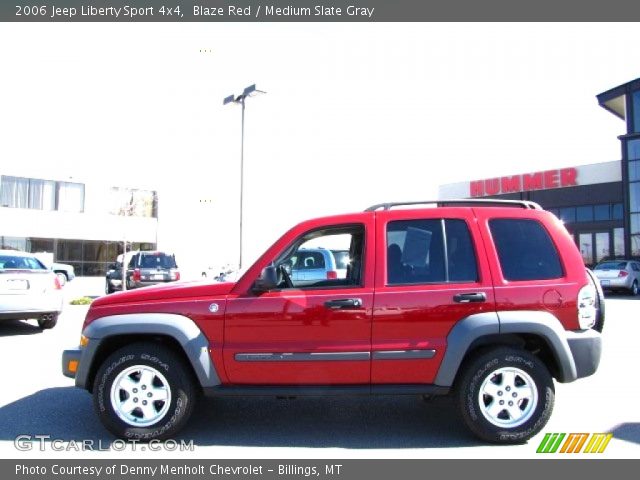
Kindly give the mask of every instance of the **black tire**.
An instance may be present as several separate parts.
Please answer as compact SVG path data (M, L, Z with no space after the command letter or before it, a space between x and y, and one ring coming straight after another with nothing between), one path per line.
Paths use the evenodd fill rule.
M58 314L52 314L51 316L47 316L39 317L37 320L39 328L43 330L47 329L51 329L55 327L57 323L58 318Z
M636 279L633 283L629 293L630 293L631 296L637 296L639 292L638 282Z
M105 282L105 294L109 295L110 294L114 292L114 289L112 288L110 283L108 279Z
M125 346L111 354L100 367L96 376L93 391L94 406L103 425L112 433L121 439L147 441L170 438L184 427L192 413L197 399L197 391L191 370L178 355L164 346L148 342L143 342ZM112 387L119 374L131 367L146 366L155 369L164 376L171 391L169 398L169 406L165 414L154 423L146 426L136 426L126 422L116 414L111 399ZM154 403L154 408L164 409L164 403L160 401L160 406Z
M461 375L456 384L455 394L464 422L475 435L485 441L501 444L519 444L524 443L541 431L548 421L552 412L554 403L554 387L552 378L544 364L535 356L521 349L506 347L497 347L471 358L462 368ZM493 383L490 379L501 379L500 375L493 375L502 368L514 368L528 376L532 383L532 389L537 395L537 403L529 403L525 400L520 400L521 404L516 404L517 409L526 412L530 404L531 410L520 419L524 422L513 426L506 425L510 418L507 411L507 406L497 414L495 421L490 421L483 412L483 408L480 404L480 390L485 382ZM484 408L488 408L492 402L504 397L503 402L518 401L517 399L509 400L511 395L517 395L515 389L505 387L494 397L483 395ZM523 379L516 374L516 382ZM507 417L501 420L500 415Z

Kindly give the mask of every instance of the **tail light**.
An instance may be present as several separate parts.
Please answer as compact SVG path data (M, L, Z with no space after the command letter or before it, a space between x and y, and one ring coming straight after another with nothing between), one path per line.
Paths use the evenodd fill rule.
M54 278L54 288L55 290L59 290L63 287L62 286L59 279L57 275L55 275Z
M578 308L578 319L580 328L585 330L591 328L595 324L597 315L596 302L597 293L595 286L590 283L579 291L577 302Z
M618 276L618 278L623 278L628 276L628 272L624 270L620 270Z
M170 276L171 280L175 280L176 281L180 280L180 272L177 270L173 270L170 272Z
M139 282L141 279L141 274L140 269L135 269L133 273L133 280L137 282Z
M329 280L336 279L338 278L337 271L327 271L326 278Z

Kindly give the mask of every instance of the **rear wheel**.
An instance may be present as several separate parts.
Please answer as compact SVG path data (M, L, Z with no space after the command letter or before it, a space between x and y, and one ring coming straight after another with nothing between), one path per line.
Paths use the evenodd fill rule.
M526 351L507 347L498 347L474 358L467 363L456 386L456 395L463 420L471 431L482 440L504 444L514 444L523 443L541 431L549 419L553 409L554 399L554 390L553 381L546 367L538 358Z
M114 292L114 290L111 285L109 280L107 279L105 282L105 294L110 294Z
M101 421L108 430L120 438L146 441L169 438L179 431L187 422L193 410L196 397L195 385L190 371L181 358L169 349L161 345L146 342L133 344L119 349L107 358L98 371L93 389L94 405Z
M639 292L638 282L639 281L635 280L632 285L631 289L630 290L630 294L633 296L637 296Z

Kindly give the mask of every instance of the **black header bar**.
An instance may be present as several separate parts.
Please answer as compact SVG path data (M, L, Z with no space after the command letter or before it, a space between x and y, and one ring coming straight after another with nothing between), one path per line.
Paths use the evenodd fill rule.
M491 0L200 0L105 0L101 1L55 0L7 0L0 2L0 21L7 22L236 22L401 22L464 21L531 21L535 22L558 21L618 21L631 22L640 20L640 3L627 0Z

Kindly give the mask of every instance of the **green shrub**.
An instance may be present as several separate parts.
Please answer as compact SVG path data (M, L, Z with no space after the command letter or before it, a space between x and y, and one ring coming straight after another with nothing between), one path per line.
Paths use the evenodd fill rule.
M92 303L93 299L85 296L86 297L81 297L73 300L69 303L72 305L88 305Z

